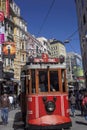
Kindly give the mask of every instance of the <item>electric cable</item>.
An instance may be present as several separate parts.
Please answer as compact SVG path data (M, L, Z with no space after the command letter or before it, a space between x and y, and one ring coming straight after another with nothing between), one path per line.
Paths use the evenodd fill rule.
M52 0L52 2L46 15L43 21L37 34L38 36L40 34L45 23L50 13L50 10L51 12L53 5L54 7L55 0Z
M79 31L80 27L78 28L69 36L68 36L64 42L64 44L69 43L71 40L72 42L72 37ZM74 50L75 53L76 51L76 49L70 44L69 44L72 50Z

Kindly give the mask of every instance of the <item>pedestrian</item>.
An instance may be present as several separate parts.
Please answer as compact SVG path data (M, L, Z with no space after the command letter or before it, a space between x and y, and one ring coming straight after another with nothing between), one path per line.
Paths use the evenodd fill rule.
M17 97L15 92L13 95L13 102L14 110L17 106Z
M74 116L75 118L75 112L76 100L75 95L72 93L69 100L70 100L70 105L73 118Z
M1 94L0 100L1 110L1 116L2 122L5 126L8 122L8 115L10 102L9 101L8 94L4 92L2 96Z
M9 98L10 104L10 109L12 110L14 106L13 104L14 100L12 94L10 94L8 98Z
M87 120L87 92L85 92L84 99L83 97L82 104L83 106L85 119Z
M81 111L81 116L85 115L84 114L83 105L82 106L82 101L84 97L84 95L82 91L83 90L80 90L79 95L79 107Z

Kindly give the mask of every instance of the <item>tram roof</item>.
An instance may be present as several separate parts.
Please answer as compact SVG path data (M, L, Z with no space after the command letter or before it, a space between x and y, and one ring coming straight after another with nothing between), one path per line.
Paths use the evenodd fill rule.
M54 68L52 69L57 68L55 69L62 68L66 68L66 65L64 56L60 55L60 57L58 58L49 58L47 54L42 54L42 57L40 58L35 57L31 56L30 55L29 60L26 64L22 69L22 70L31 69L44 69L51 68L49 69Z
M36 64L30 63L29 65L25 65L22 69L22 71L28 69L45 69L49 68L52 69L56 69L60 68L65 69L66 68L66 64L65 63L61 64L59 64L61 63L57 64L48 63L50 64L42 63L38 64L40 63Z

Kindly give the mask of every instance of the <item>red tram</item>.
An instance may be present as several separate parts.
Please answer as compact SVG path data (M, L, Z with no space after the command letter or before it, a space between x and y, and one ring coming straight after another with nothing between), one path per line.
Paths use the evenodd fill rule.
M67 87L66 72L66 65L64 61L64 57L63 56L58 58L48 58L47 55L46 56L42 56L42 58L31 58L28 64L27 64L22 68L21 75L21 89L22 93L21 102L22 113L23 117L26 122L26 129L31 129L29 130L36 129L61 129L59 130L66 129L71 129L69 128L73 125L72 124L69 114L68 97Z

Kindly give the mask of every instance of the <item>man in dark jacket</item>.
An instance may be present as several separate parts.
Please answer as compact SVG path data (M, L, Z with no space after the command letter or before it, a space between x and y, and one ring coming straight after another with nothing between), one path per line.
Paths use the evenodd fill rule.
M1 116L2 122L5 126L8 122L8 114L10 103L8 96L5 92L0 98L0 102L1 110Z

